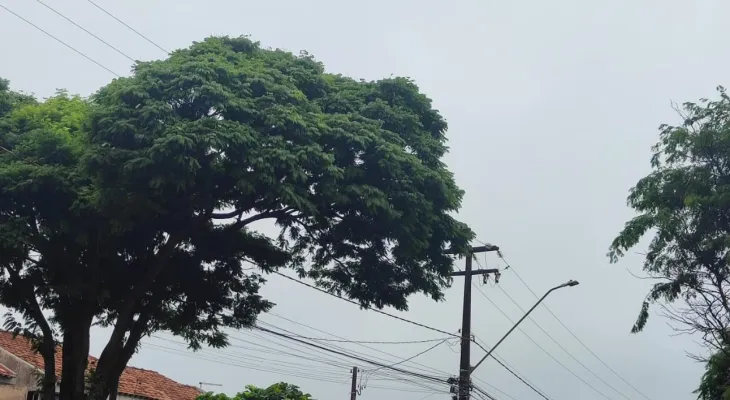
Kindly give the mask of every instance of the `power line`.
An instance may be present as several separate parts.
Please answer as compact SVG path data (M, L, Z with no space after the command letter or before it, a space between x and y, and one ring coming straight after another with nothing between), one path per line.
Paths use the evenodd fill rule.
M355 352L349 349L330 345L329 347L339 350L342 353L346 354L345 358L346 357L354 357L352 356L366 357L370 359L374 359L380 361L384 363L389 364L393 362L392 360L387 360L380 358L370 356L366 354ZM285 329L269 324L268 324L259 321L259 325L263 324L269 326L273 328L287 333L294 337L294 333ZM437 372L442 373L442 371L431 369ZM420 370L427 371L425 369L415 368ZM288 346L282 345L283 346L289 348ZM403 359L398 359L399 362ZM242 340L241 338L236 340Z
M498 400L493 396L489 394L489 393L482 389L477 386L474 386L473 389L482 396L485 397L490 400Z
M372 344L393 345L412 344L416 344L438 342L443 342L453 338L442 338L421 340L407 341L366 341L358 340L336 339L319 338L297 335L291 335L300 338L310 340L330 342L341 343L364 344Z
M485 380L472 377L473 380L478 381L482 384L483 384L500 393L508 398L513 400L517 400L515 397L492 385L485 381Z
M533 384L526 379L521 376L508 367L504 362L499 359L494 355L491 357L501 366L518 379L524 384L536 393L542 397L546 400L552 400L540 390L536 388ZM487 353L490 351L475 340L474 343Z
M288 364L295 365L287 362L287 365L282 366L265 366L261 364L272 360L265 358L251 357L255 360L244 361L228 356L232 353L227 352L219 354L211 352L210 355L190 353L178 348L173 348L157 345L153 343L144 343L154 349L168 353L175 354L225 365L233 366L253 370L278 374L329 383L342 384L346 383L349 379L349 374L339 373L336 371L328 372L318 367L308 366L318 372L316 373L307 372L300 369L295 369L285 368ZM448 393L444 391L424 383L419 383L411 380L399 378L394 378L391 380L428 390L423 393ZM399 391L404 389L389 387L371 386L374 388ZM181 345L185 345L185 343L154 336L153 337ZM246 348L241 346L230 346L234 347ZM248 358L241 356L242 360ZM349 367L344 364L343 368ZM285 352L281 352L285 354L292 354Z
M118 77L122 77L120 75L110 69L67 43L55 36L36 25L30 21L11 10L4 5L0 4L0 8L1 8L43 33L66 47L90 61L110 73Z
M285 320L325 334L343 339L344 342L349 342L338 336L333 334L287 318L273 313L268 313L274 316ZM418 356L428 351L432 350L435 346L432 347L398 363L390 365L396 365L411 361ZM510 399L514 399L514 397L507 393L494 386L482 381L486 385L503 394ZM367 348L384 354L393 355L389 353L386 353L377 349L370 347L357 343L355 343ZM513 371L506 366L504 366L508 371L518 377L521 381L525 382L522 378ZM366 382L372 379L370 377L380 369L379 368L374 371L369 372ZM437 372L442 373L448 375L448 373L434 368L428 367L428 368ZM283 330L290 333L291 335L296 337L297 335L284 329L276 327L278 329ZM413 362L414 364L423 366L425 365ZM484 349L484 347L477 343L477 345ZM536 390L534 387L530 387L534 390ZM373 387L366 384L365 386ZM528 387L530 386L528 383ZM269 325L269 324L263 323Z
M591 349L547 306L544 302L542 305L549 313L574 339L605 367L628 386L641 396L648 400L653 400L638 389L612 368L600 357ZM508 263L501 253L498 253L498 255L512 271L521 283L532 293L535 298L540 298L522 278L518 273L515 268Z
M367 310L376 312L401 321L427 329L461 339L461 336L416 322L377 309L369 308L364 308ZM274 273L295 282L342 300L361 307L362 305L349 299L344 298L312 285L297 279L291 277L277 271L274 271Z
M509 366L507 362L499 359L497 354L495 353L490 356L496 361L496 362L519 380L528 387L546 400L551 400L546 394L533 383L531 381L520 374L514 371L514 367ZM489 353L489 349L477 341L478 337L474 334L474 343L479 347L486 353ZM478 290L506 317L508 316L477 287ZM477 263L483 268L481 264L477 259ZM523 332L525 335L527 334Z
M281 374L325 382L336 383L345 383L342 379L339 380L331 378L327 376L312 374L307 374L300 371L296 372L273 368L265 368L260 365L250 364L243 362L236 362L229 359L223 358L216 356L215 358L205 357L178 349L147 343L147 345L164 352L169 353L182 355L188 357L207 361L219 364L233 366L250 369L263 372L269 372ZM347 378L343 373L343 379Z
M420 383L404 377L398 377L391 375L394 373L390 372L384 376L390 376L390 380L396 380L402 382L407 382L414 386L427 389L430 391L439 390L439 389L429 385L425 383ZM299 351L296 348L290 347L279 343L274 341L273 339L282 339L280 338L271 338L267 339L273 344L276 344L295 351ZM348 356L344 357L352 357L353 352L348 349L343 349L337 346L332 347L339 349ZM293 333L284 329L274 326L270 324L262 323L266 325L270 325L279 330L292 334ZM247 343L256 344L256 343L246 341L242 339L231 336L234 340L242 341ZM302 346L306 350L310 350L307 346L303 346L297 342L292 344L295 345ZM385 371L381 372L373 372L383 376ZM259 338L265 340L264 338L257 335L253 335ZM349 365L345 367L349 369ZM285 353L288 354L293 354L291 353ZM371 359L373 357L368 357ZM404 360L404 362L408 360Z
M410 361L434 349L447 341L447 339L445 339L440 342L412 356L397 362L389 365L388 368L390 368ZM365 383L363 387L367 387L368 379L380 370L386 367L379 367L371 371L366 372L367 376L365 380Z
M392 364L394 360L389 360L358 352L353 351L353 350L337 346L330 346L348 355L348 357L354 355L364 357L381 361L386 364ZM449 374L443 371L412 361L409 361L415 365L419 365L426 368L411 367L414 369L425 371L434 371L445 376L444 380L446 380ZM259 324L267 325L276 329L287 333L294 337L294 332L269 324L259 322ZM374 350L393 357L392 353L386 353L364 345L359 345L369 349ZM396 357L398 361L404 361L402 358ZM317 328L308 327L312 330ZM295 323L297 322L289 320Z
M517 327L518 330L523 334L555 362L584 384L590 388L595 392L608 400L613 400L582 378L556 358L549 352L539 344L521 328ZM474 285L477 290L501 313L512 323L516 323L480 289L478 285Z
M360 306L360 304L345 298L338 296L302 281L290 277L278 272L274 272L277 274L288 279L339 299ZM434 328L387 313L381 311L376 309L368 309L412 324L442 333L447 334L453 337L462 338L458 335L454 334L435 328ZM550 400L539 391L529 384L510 369L503 365L509 372L513 374L530 388L540 394L548 400ZM502 365L501 361L499 365ZM496 306L496 304L492 303ZM477 287L481 291L481 290Z
M268 314L273 316L320 333L341 339L346 339L336 335L308 325L277 314L269 311ZM432 371L449 376L449 373L423 364L413 361L409 362L411 363L425 368L412 367L424 371ZM386 352L379 349L358 343L352 343L359 346L390 357L394 357L392 353ZM295 334L294 333L285 329L274 326L276 328L291 334ZM354 352L357 354L363 354L361 353ZM341 349L341 347L335 347ZM267 324L272 326L271 324Z
M399 365L412 360L434 349L447 341L445 339L440 342L416 354L401 361L389 365L388 368ZM386 367L380 367L370 372L372 373L371 374L379 370Z
M232 348L238 348L250 351L258 352L266 354L279 354L316 362L338 368L349 368L349 365L343 361L338 359L332 359L316 358L316 356L299 350L299 353L292 353L245 340L235 338L242 342L251 344L261 348L255 348L239 345L228 345ZM152 337L161 340L180 345L185 345L185 343L161 337L153 334ZM265 359L247 354L244 358ZM279 361L268 358L264 360ZM320 365L318 369L322 368Z
M563 346L551 335L538 323L531 317L527 318L532 322L549 338L564 352L597 379L618 394L628 400L632 400L630 398L607 382L599 376L591 369L578 359L569 351ZM500 286L498 286L499 290L503 292L508 299L524 313L526 311Z
M88 30L65 15L45 3L41 0L35 0L39 3L59 16L63 18L78 28L82 30L89 35L93 37L105 45L131 61L136 63L136 60L98 36Z
M522 377L516 373L503 363L502 361L495 357L494 359L497 363L514 376L524 384L536 393L542 397L546 400L552 400L543 393Z
M139 36L159 49L167 54L171 53L165 49L132 27L124 22L113 14L102 7L93 1L91 0L87 0L87 1L106 14Z
M304 341L288 335L261 327L256 326L256 329L303 344L316 348L320 350L352 358L356 360L389 369L426 380L434 381L440 383L444 383L448 384L448 381L444 379L436 377L405 370L365 358L350 355L309 342Z
M430 395L439 394L448 394L448 392L443 390L429 390L413 391L412 389L398 388L391 387L385 386L371 385L370 387L372 388L388 390L411 393L430 393Z

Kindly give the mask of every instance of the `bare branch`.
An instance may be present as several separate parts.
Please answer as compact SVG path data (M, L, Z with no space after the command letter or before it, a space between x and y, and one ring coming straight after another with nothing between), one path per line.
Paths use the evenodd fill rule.
M626 267L626 271L635 278L645 280L663 280L665 281L669 279L662 277L660 277L644 276L644 277L636 275L627 268Z

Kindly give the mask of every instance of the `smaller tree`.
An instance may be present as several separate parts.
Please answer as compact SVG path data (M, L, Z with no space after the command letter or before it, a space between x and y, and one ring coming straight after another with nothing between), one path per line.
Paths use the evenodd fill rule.
M724 88L718 87L719 99L712 101L703 98L699 103L686 103L675 109L682 119L681 126L661 125L660 130L660 141L653 147L652 172L640 180L631 190L627 203L639 214L630 220L611 245L609 255L613 263L627 251L636 246L646 234L653 235L646 253L643 268L649 277L656 280L643 303L631 332L639 332L645 327L651 304L659 303L667 316L674 322L674 327L681 332L701 335L706 345L714 351L722 351L729 338L727 334L730 326L730 206L730 97Z
M709 358L706 364L706 370L701 380L700 386L695 392L700 400L730 400L730 348L726 347L722 350L717 352Z
M75 188L83 187L77 168L81 152L82 130L88 114L88 104L85 100L62 91L40 103L30 96L9 90L7 81L0 79L0 304L14 311L5 316L3 325L5 329L29 339L44 360L43 399L50 400L55 398L56 374L55 369L56 328L65 328L56 324L58 315L63 315L65 304L61 296L48 296L50 287L58 289L58 293L73 294L77 280L67 278L60 267L70 260L73 265L79 259L62 257L83 252L83 246L77 246L74 252L68 244L58 246L60 242L74 243L67 227L76 225L89 218L69 212L79 200ZM49 309L55 318L47 319L43 313ZM41 252L56 254L50 257L40 257Z
M297 386L282 382L274 384L265 389L250 385L247 386L245 391L237 394L233 398L223 394L206 393L198 397L197 400L308 400L312 399L311 395L303 393Z

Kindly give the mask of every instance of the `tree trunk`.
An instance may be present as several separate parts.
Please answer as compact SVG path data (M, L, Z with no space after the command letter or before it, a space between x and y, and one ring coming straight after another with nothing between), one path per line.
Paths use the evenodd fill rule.
M13 285L22 290L25 297L27 308L24 312L30 315L42 332L41 344L39 349L44 361L44 374L41 384L43 400L55 400L55 389L57 377L55 373L55 355L56 347L53 332L41 308L32 286L25 280L21 277L20 272L23 268L23 260L16 263L14 268L8 266L6 269L10 276L10 280Z
M115 400L117 395L119 380L131 356L120 343L108 343L97 364L94 386L90 391L89 396L89 400Z
M88 400L105 400L110 397L112 393L118 384L118 377L116 380L113 373L110 369L109 364L100 358L95 370L93 382L90 386L88 396Z
M86 400L85 390L86 386L85 375L88 364L90 333L90 327L94 316L81 315L77 318L73 318L64 329L63 336L62 371L60 393L60 400ZM79 310L82 315L83 311Z
M103 383L101 387L101 391L97 394L96 393L97 398L90 398L90 400L117 400L118 392L119 380L122 372L116 372L116 371L110 374L111 376L107 375L107 379Z
M42 396L43 400L55 400L56 381L55 366L55 343L53 342L53 338L48 339L44 338L40 350L44 360L44 375L42 379Z
M109 391L109 393L108 400L117 400L118 390L119 380L118 376L117 379L111 383L111 387Z
M115 400L118 388L119 380L129 361L136 351L137 346L147 329L151 314L148 310L143 310L136 321L117 321L116 328L122 329L129 332L126 341L112 341L113 337L110 339L98 360L95 386L90 393L90 400Z

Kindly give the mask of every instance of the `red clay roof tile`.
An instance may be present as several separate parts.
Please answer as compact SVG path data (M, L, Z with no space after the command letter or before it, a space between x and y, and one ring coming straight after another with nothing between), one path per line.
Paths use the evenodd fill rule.
M120 378L118 393L154 400L193 400L201 393L199 389L193 386L183 385L156 372L132 367L127 367ZM11 333L4 331L0 331L0 347L31 364L42 371L44 364L41 355L33 351L29 340L20 336L13 338ZM58 345L55 357L56 376L60 378L61 372L62 348ZM97 358L89 355L89 366L96 365ZM0 368L0 375L2 375L2 368Z

